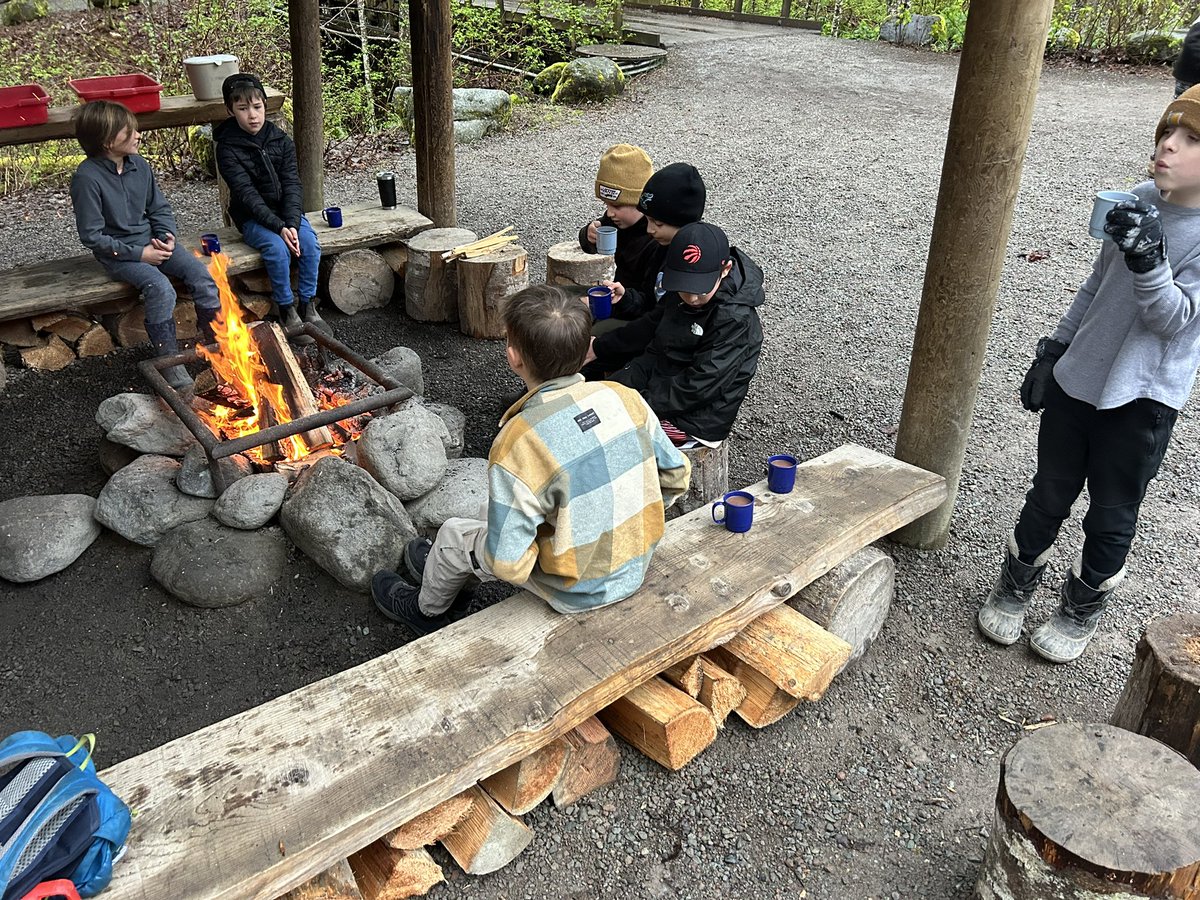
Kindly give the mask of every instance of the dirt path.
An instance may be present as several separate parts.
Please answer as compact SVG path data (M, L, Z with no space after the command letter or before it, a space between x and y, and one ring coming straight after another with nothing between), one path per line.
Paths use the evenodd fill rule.
M620 782L565 813L543 808L527 817L539 837L518 863L490 877L469 880L448 866L443 898L675 897L967 898L980 860L1001 755L1022 730L1007 721L1105 720L1129 668L1136 635L1149 619L1180 608L1200 609L1200 443L1191 407L1182 415L1162 473L1146 502L1125 588L1084 661L1052 669L1018 646L1003 652L973 633L973 610L990 583L1027 482L1037 421L1016 404L1016 388L1035 340L1052 326L1090 265L1095 246L1084 234L1089 194L1098 187L1124 187L1138 180L1171 85L1169 76L1047 70L1043 80L951 541L943 552L919 554L896 547L898 594L885 633L866 659L837 681L825 700L760 733L731 723L718 743L681 774L669 774L629 752ZM734 482L756 481L764 455L789 448L809 457L851 440L890 453L900 411L956 71L956 58L790 32L687 44L612 106L579 114L532 105L521 112L522 127L459 153L461 223L483 234L514 222L536 268L547 245L569 236L595 209L590 189L600 151L619 140L644 144L659 164L681 159L696 162L709 183L709 213L768 272L767 339L760 373L733 438ZM71 570L34 585L0 588L8 650L0 664L0 734L22 727L99 732L102 763L149 747L395 647L405 634L301 558L273 595L232 610L194 611L165 596L148 575L149 553L106 533ZM92 409L110 393L139 388L133 351L46 376L13 373L0 407L7 448L0 461L0 500L26 493L100 490ZM369 355L403 342L422 353L429 395L469 412L469 454L484 454L495 426L497 384L506 380L498 347L472 345L447 329L421 327L392 311L333 323L344 340ZM8 203L0 265L40 258L73 246L69 207L41 193L19 201L34 220L21 223ZM203 224L214 216L212 187L200 184L170 190L184 224ZM371 197L374 181L367 172L329 178L329 202ZM1066 527L1048 584L1055 582L1080 546L1077 518ZM414 203L411 156L389 161L402 175L402 202ZM1037 617L1049 611L1052 588L1037 597ZM1038 263L1024 260L1032 248L1050 254Z

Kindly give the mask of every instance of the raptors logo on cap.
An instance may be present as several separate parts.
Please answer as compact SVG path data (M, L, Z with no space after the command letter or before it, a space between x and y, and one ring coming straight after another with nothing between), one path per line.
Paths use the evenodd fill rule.
M695 244L689 244L683 251L682 256L685 262L691 265L698 263L702 257L701 249Z

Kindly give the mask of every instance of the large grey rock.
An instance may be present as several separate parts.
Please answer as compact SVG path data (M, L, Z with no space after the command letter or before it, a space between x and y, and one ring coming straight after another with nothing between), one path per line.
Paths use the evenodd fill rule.
M100 533L100 526L94 518L96 500L90 496L77 494L19 497L0 503L0 578L15 582L32 582L65 569L81 555Z
M508 93L500 90L473 88L454 88L453 93L453 116L456 142L470 143L507 124L511 117L512 99ZM414 110L412 88L401 86L394 89L393 102L404 127L411 135L413 130Z
M0 24L7 26L23 24L46 17L49 13L49 5L47 0L7 0L0 9Z
M108 439L143 453L182 457L192 445L198 442L182 423L159 398L139 393L123 393L103 400L96 411L96 421L106 433Z
M193 158L200 167L213 177L217 175L215 142L213 138L213 126L210 124L190 125L186 131L188 146Z
M377 570L397 567L405 544L417 535L411 519L397 498L379 485L365 470L334 457L327 457L320 460L301 475L282 507L281 519L285 532L296 545L343 585L365 591L369 589L370 579Z
M550 64L535 76L532 87L535 92L547 96L552 95L558 84L563 71L568 62L562 61Z
M461 457L464 449L466 417L462 411L452 406L443 403L426 401L424 405L430 411L435 413L442 419L447 431L444 439L446 455L449 460L455 460Z
M100 437L98 456L101 467L109 477L142 455L137 451L124 445L111 441L106 437Z
M208 459L202 447L197 443L188 450L183 459L181 468L176 479L176 485L180 491L191 496L213 499L219 496L214 484ZM218 461L218 466L227 487L241 479L254 474L254 467L249 459L239 454L233 456L223 458Z
M262 527L278 513L282 505L288 486L288 477L278 473L265 473L247 477L231 485L217 501L213 510L214 517L223 524L233 528L253 530Z
M266 595L283 574L287 563L287 542L278 527L249 532L227 527L207 518L179 526L166 535L156 546L151 563L151 575L172 595L191 605L207 608L228 607Z
M397 346L374 358L372 362L401 384L410 388L416 396L424 395L424 384L420 356L410 348Z
M372 420L357 441L357 456L359 465L372 475L376 481L401 500L409 500L421 496L437 485L446 471L447 461L446 451L447 431L442 419L435 413L418 404L406 404L402 409L387 416Z
M1130 34L1126 40L1126 51L1131 60L1144 63L1163 63L1172 61L1179 54L1180 41L1171 31L1139 31Z
M623 92L625 85L625 76L615 62L605 57L588 57L571 60L563 69L557 86L551 98L552 102L561 103L599 102L615 96Z
M181 466L178 460L156 455L147 455L138 458L111 477L97 499L95 517L100 523L134 543L152 547L167 533L180 525L206 517L212 508L213 500L186 496L175 487L175 479Z
M450 518L459 517L477 518L488 499L487 459L468 458L450 461L445 476L439 485L423 496L405 504L415 526L422 531L434 531Z
M922 15L912 15L909 20L901 25L895 18L890 18L880 25L879 39L890 42L919 47L928 46L933 42L933 30L940 20L940 16Z

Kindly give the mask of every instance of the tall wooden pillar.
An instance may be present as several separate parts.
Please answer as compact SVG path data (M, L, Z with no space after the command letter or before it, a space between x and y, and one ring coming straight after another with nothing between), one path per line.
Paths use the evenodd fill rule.
M414 132L418 209L438 227L452 227L457 224L455 196L455 149L453 119L453 73L451 51L451 0L409 0L410 29L414 114Z
M898 531L894 539L915 547L936 548L945 544L954 506L1030 128L1053 0L973 0L968 16L904 404L897 439L896 458L945 476L950 493L942 506Z
M323 175L323 158L324 144L320 36L320 19L319 0L289 0L288 4L293 76L292 82L293 126L299 172L303 190L303 210L314 211L324 207Z

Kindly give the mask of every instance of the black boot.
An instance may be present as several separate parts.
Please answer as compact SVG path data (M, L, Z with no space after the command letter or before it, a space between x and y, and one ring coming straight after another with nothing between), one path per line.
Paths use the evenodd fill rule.
M145 323L145 327L154 348L155 357L176 355L179 351L174 319L169 319L164 322L156 323ZM178 391L190 389L193 385L193 380L182 365L175 365L162 371L163 376L169 385Z
M280 324L285 330L295 327L299 327L304 324L297 311L294 304L283 305L276 303L273 311ZM300 334L288 338L297 345L310 345L314 343L314 339L305 334Z
M1095 633L1102 614L1116 588L1125 577L1125 568L1106 579L1095 589L1081 580L1081 563L1077 563L1062 585L1060 607L1047 622L1035 630L1030 639L1031 648L1039 655L1051 662L1066 663L1078 659Z
M319 298L300 299L300 314L303 321L307 323L311 323L330 338L335 337L334 333L331 327L320 315L318 311Z
M987 599L978 611L977 620L980 631L989 639L1004 646L1011 645L1019 639L1028 605L1043 576L1050 550L1045 551L1031 564L1023 563L1019 558L1015 537L1010 536L1008 550L998 578Z
M197 307L195 309L200 340L205 344L216 344L216 337L213 326L214 321L222 317L220 307Z

